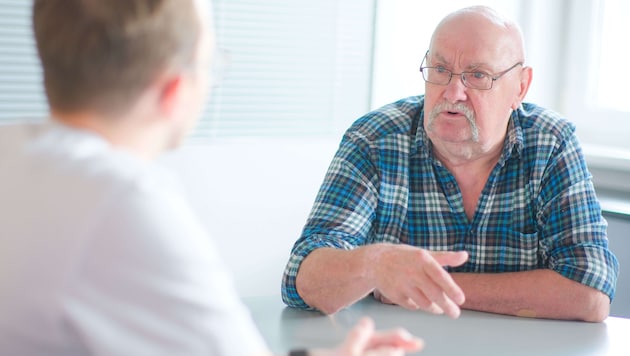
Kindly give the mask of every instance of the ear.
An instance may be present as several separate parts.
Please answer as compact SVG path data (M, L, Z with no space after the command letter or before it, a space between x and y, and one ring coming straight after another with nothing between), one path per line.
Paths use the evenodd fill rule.
M523 67L520 74L519 91L515 100L512 104L512 109L517 110L520 106L526 95L530 87L533 76L533 71L531 67Z
M172 118L177 116L177 112L181 110L181 106L185 95L184 90L185 92L184 78L180 75L173 75L164 79L160 87L158 102L159 108L163 115L163 116Z

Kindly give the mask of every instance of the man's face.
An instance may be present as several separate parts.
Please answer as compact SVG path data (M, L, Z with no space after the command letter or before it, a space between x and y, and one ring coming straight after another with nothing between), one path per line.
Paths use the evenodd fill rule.
M521 67L517 66L492 83L492 88L488 90L473 89L465 86L459 75L453 75L449 84L445 85L426 83L424 114L424 126L429 137L437 146L446 145L453 147L461 147L461 155L467 155L486 152L504 140L510 113L518 106L520 89L520 75ZM467 23L466 21L455 21L437 29L424 66L441 67L454 73L469 72L482 72L494 76L509 68L519 61L514 52L506 49L513 46L506 35L495 30L493 26Z

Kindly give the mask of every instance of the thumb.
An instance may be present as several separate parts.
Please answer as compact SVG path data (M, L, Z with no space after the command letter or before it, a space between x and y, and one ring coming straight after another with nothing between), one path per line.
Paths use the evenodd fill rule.
M457 266L461 265L467 261L469 257L467 251L435 251L431 253L434 259L442 266Z

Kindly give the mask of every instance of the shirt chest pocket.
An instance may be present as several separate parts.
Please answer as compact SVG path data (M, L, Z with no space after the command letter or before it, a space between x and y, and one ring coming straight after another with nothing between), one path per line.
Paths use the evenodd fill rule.
M529 270L534 269L538 267L538 260L539 240L538 233L522 233L518 231L502 229L498 229L493 231L487 231L484 233L476 236L467 244L467 248L470 254L471 269L480 272L511 272Z

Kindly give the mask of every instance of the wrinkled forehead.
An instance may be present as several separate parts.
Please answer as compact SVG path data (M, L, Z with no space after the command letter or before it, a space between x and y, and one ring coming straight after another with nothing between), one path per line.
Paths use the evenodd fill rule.
M466 57L472 60L496 62L496 63L518 61L524 61L524 52L522 38L518 26L511 22L497 17L475 12L463 12L446 17L436 28L432 37L429 51L431 56L439 55L444 59L451 57Z

